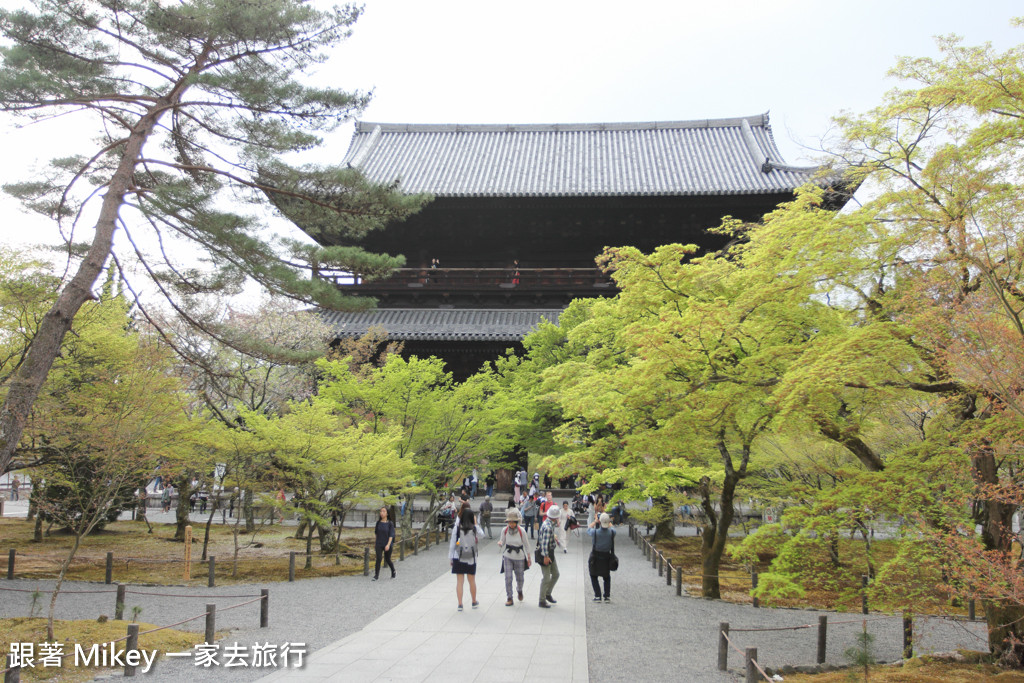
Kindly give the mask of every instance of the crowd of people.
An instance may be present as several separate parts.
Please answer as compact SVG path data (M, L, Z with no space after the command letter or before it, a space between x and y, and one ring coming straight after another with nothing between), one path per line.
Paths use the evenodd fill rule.
M504 515L504 524L497 536L497 544L501 550L501 573L505 574L506 607L525 599L523 590L525 574L535 563L542 573L538 603L540 608L548 609L557 602L553 594L559 578L558 554L569 552L568 537L570 533L579 534L580 518L586 514L586 532L591 540L591 550L588 562L595 602L611 602L610 573L615 569L613 523L621 523L625 512L619 505L607 512L605 499L601 494L575 495L573 499L555 503L552 490L540 491L541 477L536 472L530 479L524 469L515 474L513 496L508 500ZM456 594L459 612L463 610L465 587L468 582L471 609L479 606L475 577L481 540L494 540L491 521L494 515L493 484L489 481L484 499L475 511L471 503L477 490L478 475L475 470L465 480L458 499L453 493L442 506L438 519L441 529L450 530L448 557L452 574L456 575ZM382 537L378 522L377 544L380 549Z

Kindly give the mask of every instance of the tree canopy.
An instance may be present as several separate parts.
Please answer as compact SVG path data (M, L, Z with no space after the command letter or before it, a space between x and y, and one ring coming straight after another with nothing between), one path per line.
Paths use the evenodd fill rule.
M147 287L161 294L178 316L235 348L246 348L245 336L199 317L189 298L254 280L266 289L330 308L355 311L372 305L374 301L350 298L315 273L335 270L377 277L404 263L401 257L366 253L353 244L362 234L414 212L427 199L368 184L354 169L288 165L281 156L318 145L322 134L362 110L368 94L306 84L302 75L325 61L329 49L348 36L360 10L350 5L323 10L298 0L195 0L181 3L135 0L68 2L33 0L31 9L0 9L0 111L29 122L58 117L83 132L82 154L53 159L46 171L4 187L28 208L56 220L66 238L73 276L64 282L9 385L0 413L0 470L6 471L30 408L73 320L111 257L120 265L131 295L138 295L144 283L128 277L135 262ZM323 247L298 243L269 233L257 205L269 197L283 215L311 225ZM137 298L144 316L152 302ZM83 235L89 244L80 250L74 241Z

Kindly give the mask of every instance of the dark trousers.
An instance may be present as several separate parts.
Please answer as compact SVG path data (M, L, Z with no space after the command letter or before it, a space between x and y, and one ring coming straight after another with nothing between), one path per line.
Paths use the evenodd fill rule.
M601 592L599 582L599 578L604 578L604 588L603 597L610 598L610 562L611 552L593 551L588 560L589 572L595 597L601 597Z
M375 547L375 577L379 577L379 573L381 565L382 555L387 568L388 566L391 570L393 576L395 573L395 567L391 559L392 549L394 548L389 548L386 550L382 547Z
M523 522L528 532L531 539L535 538L534 537L534 516L524 516Z

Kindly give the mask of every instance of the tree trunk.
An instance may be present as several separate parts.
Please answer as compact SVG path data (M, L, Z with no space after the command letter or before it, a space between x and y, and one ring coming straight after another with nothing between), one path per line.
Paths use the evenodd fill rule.
M328 526L317 525L317 532L320 549L321 554L327 554L333 552L335 548L335 541L332 528Z
M208 545L212 520L219 506L219 497L215 497L212 503L209 517L205 525L204 536L201 561L206 561L207 559Z
M175 482L175 487L178 493L178 500L176 510L176 528L173 540L184 542L185 538L185 528L190 524L189 513L189 500L191 493L191 478L188 476L183 476L180 482Z
M311 553L312 549L312 542L314 531L314 527L317 526L310 522L306 539L306 556L304 568L308 570L312 569L312 557Z
M736 485L740 477L735 472L727 472L724 480L719 502L719 514L715 513L714 507L711 502L711 484L707 477L702 478L699 487L703 509L709 521L702 535L702 597L716 599L721 599L719 572L721 559L725 550L729 531L734 515L734 495Z
M992 654L1000 658L1005 665L1020 668L1024 667L1024 606L1018 602L1006 601L982 600L989 630L989 647ZM1012 530L1012 519L1018 508L1016 504L1000 501L991 496L978 502L974 520L981 525L981 540L985 550L996 550L1010 556L1015 535ZM979 448L971 457L972 473L976 482L994 487L999 485L999 467L994 450L990 448Z
M655 527L653 537L653 541L660 541L675 538L675 518L671 503L667 498L661 497L654 499L654 508L659 510L661 516Z
M56 602L64 579L72 561L79 547L82 535L75 534L73 545L68 555L62 564L57 580L52 593L51 598L47 621L47 640L53 643L54 639L53 625Z
M110 256L119 212L131 188L136 164L145 143L162 115L171 109L170 105L178 101L191 82L183 78L166 96L158 99L134 126L125 143L117 167L111 176L100 207L92 242L75 275L59 294L53 306L44 316L21 365L9 381L7 393L0 410L0 472L7 471L30 411L78 311L87 300L95 298L92 289Z
M251 489L246 489L243 493L243 507L245 519L245 533L250 534L256 531L255 515L253 501L253 493Z

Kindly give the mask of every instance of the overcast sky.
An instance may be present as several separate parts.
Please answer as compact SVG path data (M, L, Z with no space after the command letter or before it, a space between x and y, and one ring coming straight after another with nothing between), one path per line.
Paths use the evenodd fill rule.
M878 103L883 92L897 84L884 76L899 55L937 55L933 36L957 32L969 45L990 41L1001 50L1021 42L1024 30L1009 27L1010 18L1024 12L1021 2L863 0L853 3L804 0L644 1L624 2L551 0L518 2L393 0L367 0L365 13L354 28L354 35L316 76L344 88L374 89L374 99L362 117L366 121L422 123L561 123L681 120L740 116L769 112L777 144L789 164L809 161L804 145L813 146L828 129L830 117L842 110L863 111ZM54 127L11 131L0 119L0 138L6 162L0 170L0 182L23 178L35 162L65 151L65 141L89 132ZM0 197L2 241L16 243L54 238L46 225L21 213L12 199ZM351 125L329 138L324 150L307 158L317 161L340 160L348 146Z

